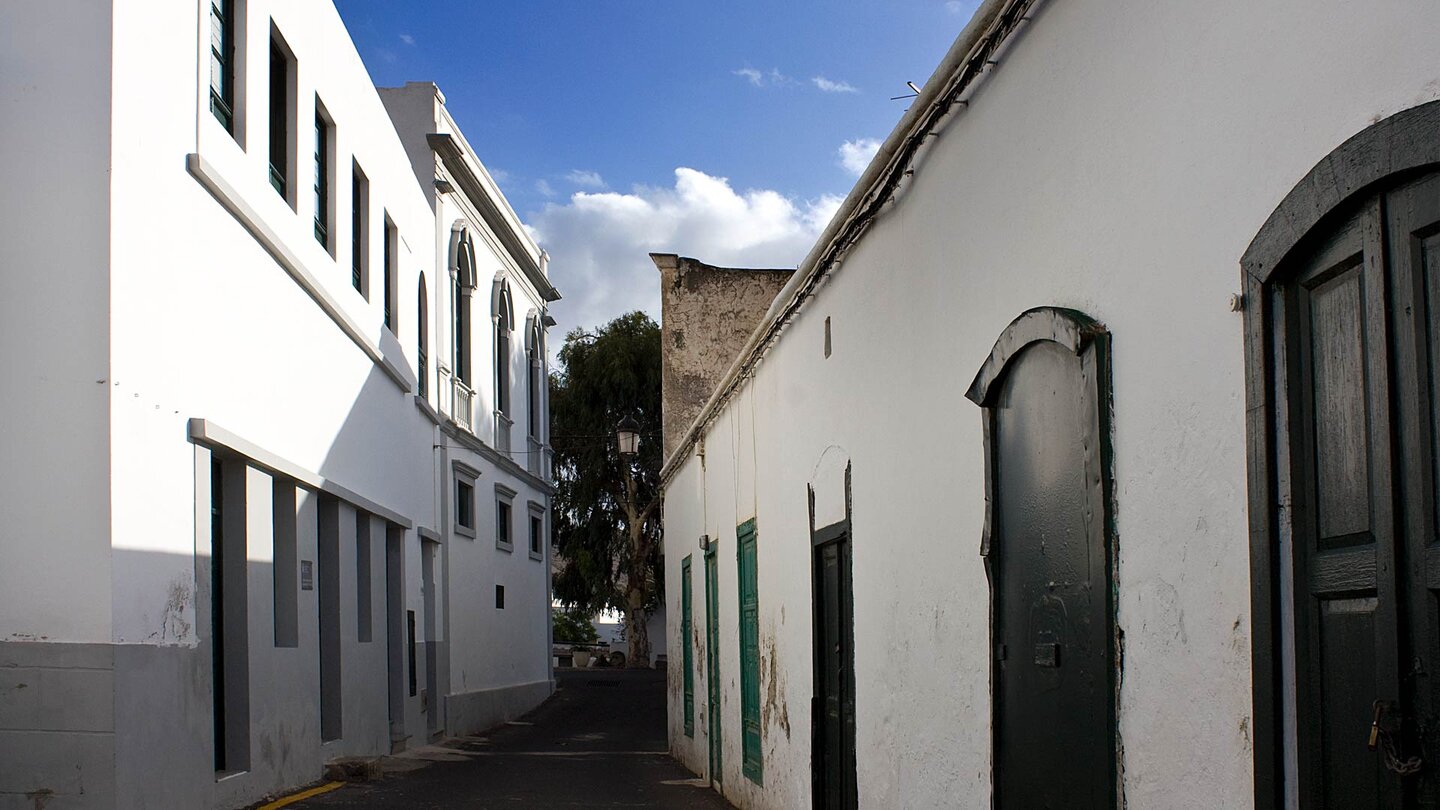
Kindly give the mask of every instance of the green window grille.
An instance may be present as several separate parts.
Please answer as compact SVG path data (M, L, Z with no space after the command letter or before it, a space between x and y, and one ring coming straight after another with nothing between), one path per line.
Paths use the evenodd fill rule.
M357 166L352 176L352 286L364 295L365 232L366 183Z
M234 120L234 5L232 0L212 0L210 6L211 42L210 109L225 129L233 134Z
M384 326L389 329L394 330L393 313L393 300L395 236L395 228L387 220L384 233L383 258L383 308Z
M760 674L758 627L758 601L756 527L753 519L737 527L737 546L739 589L740 629L743 774L757 785L763 784L763 769L761 743Z
M683 719L685 736L693 738L695 729L694 718L694 662L692 616L692 557L687 555L682 561L681 566L682 578L681 623L683 675Z
M288 59L277 43L272 41L270 52L269 145L269 175L271 184L282 197L287 196L287 180L286 171L289 163L288 100L289 92Z
M329 209L330 170L328 153L329 149L329 126L317 110L315 118L314 185L314 236L324 248L329 248L329 232L330 228Z

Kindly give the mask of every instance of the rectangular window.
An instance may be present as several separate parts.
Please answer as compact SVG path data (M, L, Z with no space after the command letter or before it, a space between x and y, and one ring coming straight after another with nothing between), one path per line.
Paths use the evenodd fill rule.
M342 699L343 695L341 621L341 601L339 501L333 497L321 495L319 503L317 527L317 575L319 620L320 688L320 735L322 743L340 739L343 731Z
M505 589L503 585L496 585L496 609L505 609Z
M285 50L277 39L272 39L270 47L269 118L269 176L271 184L282 197L289 200L288 172L290 155L290 108L291 64Z
M211 44L210 107L212 112L228 133L234 134L235 42L235 0L210 0Z
M384 232L383 259L383 302L384 324L393 334L397 331L395 306L396 290L395 286L396 278L395 267L397 263L398 237L397 229L387 215L385 219Z
M352 258L352 285L368 301L368 180L357 163L352 168Z
M332 127L325 118L319 101L317 98L314 125L315 142L314 147L314 233L316 239L325 249L330 250L331 211L330 204L331 170Z
M273 582L274 604L274 643L276 647L289 648L298 647L298 592L299 588L296 509L297 501L296 487L293 481L277 477L272 482Z
M512 519L512 506L509 501L497 498L496 509L496 535L497 545L508 550L512 547L511 525Z
M756 525L753 519L737 527L737 547L739 583L742 733L743 774L757 785L763 784L760 705Z
M414 610L406 610L407 651L408 655L408 695L414 698L417 694L417 648L416 625L416 614Z
M456 526L472 530L473 535L474 523L474 488L471 482L457 478L455 504Z
M691 618L693 597L692 586L692 558L688 554L681 562L682 593L681 602L681 622L680 629L682 637L683 720L685 736L694 737L694 676L692 626Z
M541 559L543 555L543 513L532 509L529 514L529 554L534 559Z
M371 530L373 521L369 514L357 510L355 514L356 563L357 629L357 640L362 643L371 643L373 636Z

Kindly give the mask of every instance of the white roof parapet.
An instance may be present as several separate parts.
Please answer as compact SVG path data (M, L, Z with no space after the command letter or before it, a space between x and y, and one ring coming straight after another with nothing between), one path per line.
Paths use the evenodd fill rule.
M777 296L712 395L663 465L660 475L662 486L667 484L704 430L745 377L749 376L790 317L799 310L824 275L840 261L842 254L860 238L869 222L891 198L913 158L930 133L955 104L967 104L958 97L990 65L1001 46L1039 0L984 0L897 126L891 132L789 282Z

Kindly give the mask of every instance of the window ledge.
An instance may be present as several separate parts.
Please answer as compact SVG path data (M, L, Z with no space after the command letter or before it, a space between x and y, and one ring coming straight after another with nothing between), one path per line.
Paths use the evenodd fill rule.
M513 543L497 539L496 544L496 548L507 553L513 553Z
M534 561L543 562L544 558L544 555L533 551L529 552L529 558Z
M415 391L416 382L403 359L398 363L367 337L362 329L324 287L320 281L288 247L285 242L223 177L213 166L197 153L187 155L187 169L240 223L352 341L406 394Z
M476 539L477 534L473 528L463 526L459 524L455 524L454 529L454 533L460 536L469 538L470 539Z

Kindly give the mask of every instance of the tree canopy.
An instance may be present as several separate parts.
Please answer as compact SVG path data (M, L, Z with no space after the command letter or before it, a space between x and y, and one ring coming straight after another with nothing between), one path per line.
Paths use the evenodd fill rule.
M639 310L622 316L590 333L572 329L559 353L559 369L551 375L552 440L557 488L554 523L560 554L566 564L554 581L554 595L565 607L593 613L608 609L623 612L632 621L635 600L646 614L662 599L663 573L660 568L661 511L658 504L661 461L661 361L660 328ZM616 427L627 415L639 422L641 437L638 455L629 466L634 492L627 508L625 467L615 440Z

